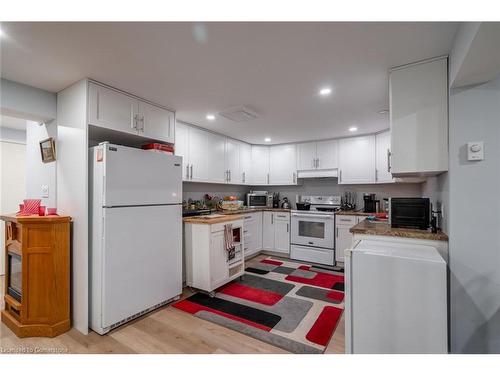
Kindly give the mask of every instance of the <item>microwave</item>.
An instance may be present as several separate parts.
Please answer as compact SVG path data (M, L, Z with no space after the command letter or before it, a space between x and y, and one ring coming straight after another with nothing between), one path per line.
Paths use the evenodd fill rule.
M254 191L256 192L251 192L247 194L247 206L250 208L263 208L261 207L272 208L273 206L273 194L269 194L269 193L264 191L260 192Z
M405 228L427 230L430 226L431 203L429 198L389 198L390 204L389 219L392 228Z

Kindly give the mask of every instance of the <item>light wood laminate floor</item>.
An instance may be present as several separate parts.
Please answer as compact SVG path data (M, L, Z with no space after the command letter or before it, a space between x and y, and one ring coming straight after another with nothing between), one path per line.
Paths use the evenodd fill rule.
M171 307L165 306L114 330L103 336L91 331L88 335L84 335L74 329L55 338L27 338L21 339L16 336L1 322L0 326L0 353L128 353L154 353L191 354L214 353L270 354L287 353L287 351L218 325L195 317ZM337 354L344 353L344 316L342 316L336 331L329 344L325 353L330 354ZM0 305L3 310L4 276L0 276ZM248 262L249 264L265 256L257 256ZM186 289L183 294L187 295L191 293Z

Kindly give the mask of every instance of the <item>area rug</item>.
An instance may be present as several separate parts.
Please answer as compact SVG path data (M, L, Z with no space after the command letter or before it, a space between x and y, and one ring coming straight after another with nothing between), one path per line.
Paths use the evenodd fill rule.
M323 353L335 331L344 309L344 276L342 270L330 270L295 262L266 258L248 268L241 280L236 280L218 289L214 297L201 293L197 293L171 306L192 314L202 319L210 321L295 353Z

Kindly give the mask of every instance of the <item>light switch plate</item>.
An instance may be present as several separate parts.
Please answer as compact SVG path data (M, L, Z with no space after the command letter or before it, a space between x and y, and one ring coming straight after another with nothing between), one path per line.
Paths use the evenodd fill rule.
M468 142L467 145L467 155L468 161L479 161L484 160L484 142Z
M48 198L49 196L49 189L48 185L41 185L41 192L42 198Z

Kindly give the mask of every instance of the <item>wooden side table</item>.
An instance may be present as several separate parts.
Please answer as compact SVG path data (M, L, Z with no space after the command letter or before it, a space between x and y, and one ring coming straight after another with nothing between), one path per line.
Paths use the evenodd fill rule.
M5 310L1 312L1 320L19 337L54 337L70 330L70 224L71 218L67 216L17 216L13 214L0 216L1 220L5 221L5 253L6 259L5 298Z

